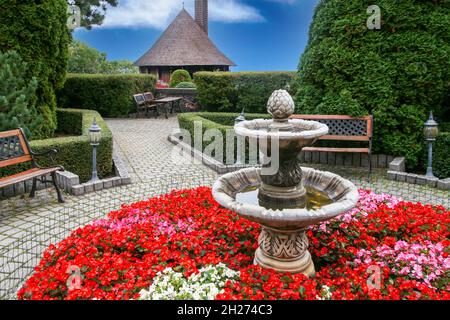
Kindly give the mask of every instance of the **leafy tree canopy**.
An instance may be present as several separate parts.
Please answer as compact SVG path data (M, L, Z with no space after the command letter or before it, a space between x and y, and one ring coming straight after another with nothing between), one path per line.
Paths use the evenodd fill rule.
M37 81L35 77L27 80L27 64L23 62L18 53L14 51L10 51L6 53L0 53L0 131L13 130L22 127L30 139L35 132L39 132L43 122L42 117L37 114L32 102L32 98L35 93L37 86Z
M74 40L69 47L69 58L67 71L70 73L104 74L123 74L138 73L138 68L134 66L132 62L127 60L111 61L107 61L107 55L94 48L90 47L84 43Z

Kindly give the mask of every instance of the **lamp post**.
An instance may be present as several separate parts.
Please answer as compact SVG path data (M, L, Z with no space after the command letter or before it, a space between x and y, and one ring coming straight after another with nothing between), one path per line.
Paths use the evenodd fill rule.
M91 145L93 149L92 160L92 177L90 181L90 182L94 182L99 180L99 178L97 172L97 147L100 143L101 137L101 129L96 122L95 116L93 122L89 130L89 135L90 145Z
M244 164L245 160L245 154L243 160L242 149L243 146L245 151L245 142L244 137L238 136L237 139L237 158L236 165L240 165ZM237 124L246 120L245 115L245 109L243 109L241 113L235 120L235 124Z
M428 144L428 164L426 176L429 177L434 177L432 166L432 145L439 133L438 126L437 122L434 120L432 111L430 114L429 118L425 123L424 128L424 132L425 138Z

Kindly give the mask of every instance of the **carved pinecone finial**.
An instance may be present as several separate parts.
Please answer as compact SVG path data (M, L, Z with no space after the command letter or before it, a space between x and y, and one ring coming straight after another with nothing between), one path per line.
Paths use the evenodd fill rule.
M268 113L270 113L274 119L279 120L284 120L289 118L294 112L295 108L295 104L290 94L285 90L275 90L272 94L268 101L267 108Z

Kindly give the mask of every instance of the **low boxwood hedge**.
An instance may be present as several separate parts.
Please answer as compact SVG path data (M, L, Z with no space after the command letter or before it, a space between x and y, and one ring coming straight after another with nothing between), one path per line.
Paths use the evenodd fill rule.
M37 158L38 164L44 167L53 166L55 164L63 166L65 169L78 175L82 182L90 180L92 169L92 148L89 142L88 132L94 118L102 129L102 140L97 150L98 173L101 178L109 176L112 172L113 167L112 158L113 147L112 134L104 121L98 112L90 110L70 109L57 109L58 129L56 133L63 136L42 140L36 140L30 141L30 146L34 152L39 153L51 149L58 149L58 154L52 155L54 163L46 156ZM13 166L0 169L0 177L8 176L27 169L27 166L22 165L20 166Z
M132 96L137 93L141 93L150 91L154 93L156 82L156 78L152 75L137 74L127 75L80 74L68 74L65 85L61 90L57 91L58 105L63 108L76 108L94 110L98 111L104 117L115 117L126 116L136 111L136 106Z
M284 89L291 83L295 76L295 72L198 72L194 74L194 81L197 87L198 93L198 99L202 107L211 112L240 112L243 108L250 113L262 113L266 112L267 101L274 90Z
M237 113L217 113L200 112L196 113L189 113L179 114L178 117L179 127L188 131L191 137L191 145L194 146L194 124L197 120L202 123L202 135L209 129L218 129L222 134L224 143L222 152L223 156L222 162L226 163L226 149L227 151L226 136L227 130L232 130L234 125L235 119L240 115ZM267 119L272 117L267 114L246 114L246 119L251 120L261 118ZM211 142L202 140L202 153ZM234 152L236 160L237 145L236 144L236 136L234 135L235 143ZM248 156L248 149L245 156ZM248 144L246 144L246 149L248 148Z

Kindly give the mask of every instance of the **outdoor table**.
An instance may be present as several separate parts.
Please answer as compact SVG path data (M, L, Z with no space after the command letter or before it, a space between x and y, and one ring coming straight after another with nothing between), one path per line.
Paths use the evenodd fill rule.
M170 107L170 112L172 115L175 104L176 103L180 103L180 101L184 98L182 97L165 97L167 98L163 98L155 100L154 102L158 103L159 106L163 106L166 119L168 119L168 110Z

